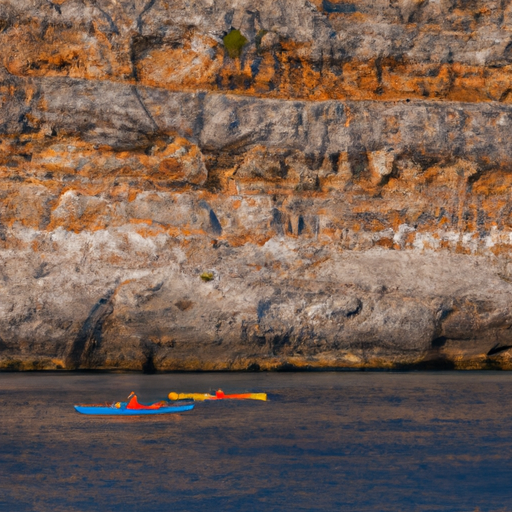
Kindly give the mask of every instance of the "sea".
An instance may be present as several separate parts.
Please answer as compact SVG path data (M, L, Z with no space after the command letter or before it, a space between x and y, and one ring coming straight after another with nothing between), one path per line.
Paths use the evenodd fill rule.
M320 511L395 512L458 511L463 512L512 511L512 373L502 372L337 372L173 373L152 375L111 373L0 373L0 512L167 511ZM134 390L142 403L164 399L169 392L211 392L219 389L226 393L267 392L269 401L217 401L197 403L192 411L172 415L137 417L92 417L75 412L73 404L124 400Z

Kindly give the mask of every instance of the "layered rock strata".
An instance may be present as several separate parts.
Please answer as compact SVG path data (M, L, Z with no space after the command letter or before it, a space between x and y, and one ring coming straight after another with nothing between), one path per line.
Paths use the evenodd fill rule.
M308 368L512 368L512 202L512 3L455 0L245 1L4 0L0 7L0 369L88 368L162 370Z

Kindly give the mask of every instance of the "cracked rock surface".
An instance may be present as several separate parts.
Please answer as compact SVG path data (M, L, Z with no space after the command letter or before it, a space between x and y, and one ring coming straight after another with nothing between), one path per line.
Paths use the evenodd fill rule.
M0 369L87 368L153 370L285 369L297 367L440 368L512 368L512 3L500 1L360 0L201 0L3 0L0 9Z

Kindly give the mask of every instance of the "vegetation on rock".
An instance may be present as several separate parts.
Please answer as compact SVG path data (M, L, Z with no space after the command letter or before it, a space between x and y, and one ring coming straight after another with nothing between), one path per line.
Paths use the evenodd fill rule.
M233 59L239 58L242 52L243 47L247 44L248 40L244 37L240 31L236 29L229 32L223 39L224 46L227 51L229 56Z

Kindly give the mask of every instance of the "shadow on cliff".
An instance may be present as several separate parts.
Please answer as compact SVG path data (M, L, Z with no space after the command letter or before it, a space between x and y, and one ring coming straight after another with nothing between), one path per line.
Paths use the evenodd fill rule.
M75 370L82 366L87 367L94 349L101 343L103 332L103 325L105 321L113 312L113 299L117 287L110 290L100 299L95 303L72 344L65 359L65 363L66 369Z

